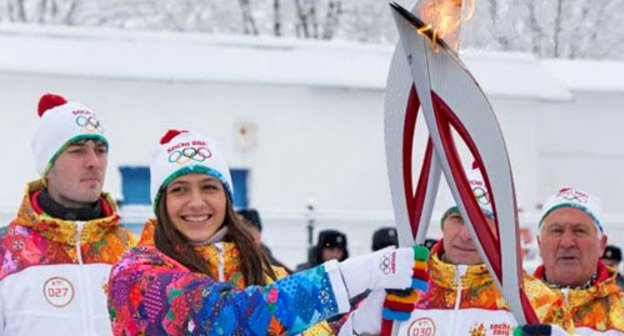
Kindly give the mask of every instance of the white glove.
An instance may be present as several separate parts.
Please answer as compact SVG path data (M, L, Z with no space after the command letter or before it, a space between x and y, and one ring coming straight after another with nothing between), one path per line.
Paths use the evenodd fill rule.
M382 312L386 291L381 288L370 293L360 306L350 314L340 330L338 336L369 335L377 335L381 332Z
M412 276L414 264L414 248L399 248L389 247L374 253L362 256L347 259L339 264L340 271L349 297L353 298L367 290L386 289L403 289L410 288L412 281Z

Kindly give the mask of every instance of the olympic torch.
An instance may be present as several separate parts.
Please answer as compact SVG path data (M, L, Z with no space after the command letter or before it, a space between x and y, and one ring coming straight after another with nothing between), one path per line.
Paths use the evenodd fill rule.
M434 28L409 11L397 4L391 3L392 13L399 31L400 42L397 51L391 67L386 94L386 150L393 203L401 246L421 242L424 237L433 205L441 171L445 176L452 194L464 219L479 253L519 324L538 323L537 318L526 296L523 287L517 211L512 174L504 139L494 112L485 95L472 75L458 57L455 51ZM473 157L490 193L497 236L489 227L468 183L453 136L453 130L463 140ZM425 151L423 164L416 192L412 192L411 170L413 131L419 106L422 111L429 134L429 142Z

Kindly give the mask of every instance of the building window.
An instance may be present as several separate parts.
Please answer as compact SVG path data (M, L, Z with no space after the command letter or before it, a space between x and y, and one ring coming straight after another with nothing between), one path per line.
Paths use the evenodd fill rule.
M151 204L150 197L150 176L149 167L141 166L123 166L119 168L122 179L122 183L123 205L145 205L149 206Z
M234 187L234 206L237 208L248 208L248 194L247 196L248 188L247 189L248 181L248 177L249 169L230 169L232 180Z

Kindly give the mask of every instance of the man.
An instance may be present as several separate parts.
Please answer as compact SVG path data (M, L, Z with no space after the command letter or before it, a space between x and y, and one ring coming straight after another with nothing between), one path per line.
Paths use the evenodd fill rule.
M251 234L255 244L259 246L263 251L269 259L272 265L281 267L285 270L290 274L292 271L282 263L273 256L272 252L269 247L265 245L262 241L262 223L259 214L257 210L252 208L247 209L242 209L237 211L237 213L240 217L243 223L248 230Z
M108 143L98 116L88 108L80 103L67 101L59 96L47 94L40 99L38 111L40 116L32 142L37 170L41 178L27 185L22 203L14 220L0 231L0 335L112 335L111 326L108 317L104 289L111 266L118 261L122 253L135 244L135 236L120 225L115 203L109 195L102 192L108 157Z
M343 261L349 257L347 246L347 239L345 234L336 230L325 230L318 233L317 245L312 248L309 262L308 263L297 265L296 272L314 267L332 259L336 259L339 261Z
M602 223L599 199L582 191L570 188L564 188L549 198L543 207L538 234L538 243L543 264L536 269L535 275L554 290L566 305L566 309L573 320L577 332L582 335L624 335L624 294L615 281L617 272L606 267L600 258L604 251L607 240Z
M618 272L617 276L617 280L618 286L624 290L624 278L620 272L619 266L622 260L622 253L620 248L614 245L607 245L601 259L605 265L614 268Z
M513 335L517 323L497 286L479 255L465 223L456 206L452 206L442 215L441 222L443 238L434 245L428 263L429 285L426 294L422 295L408 321L400 323L398 336L431 335L452 336L497 335L506 336ZM563 319L563 306L551 290L540 281L525 274L524 286L528 296L541 322L561 325L571 329L571 324ZM364 304L351 317L351 326L348 321L340 332L341 336L375 333L379 333L380 308L384 295L373 292ZM485 197L479 198L479 204L494 233L496 233L490 201L487 192L484 196L482 191L487 190L478 170L468 170L467 175L473 192Z

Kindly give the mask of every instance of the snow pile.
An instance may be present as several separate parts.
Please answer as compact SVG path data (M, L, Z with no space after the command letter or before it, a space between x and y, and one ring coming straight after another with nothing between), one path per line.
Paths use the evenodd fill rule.
M541 62L549 73L553 76L564 86L571 90L594 92L624 92L624 62L604 61L578 60L546 60Z
M297 85L361 89L383 90L394 46L365 45L347 42L328 42L265 37L228 36L193 33L149 32L108 29L94 29L50 26L0 25L0 47L4 52L0 54L0 71L6 72L139 80L180 81ZM533 56L526 54L467 51L461 57L489 95L557 101L570 99L570 93L547 74Z

